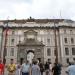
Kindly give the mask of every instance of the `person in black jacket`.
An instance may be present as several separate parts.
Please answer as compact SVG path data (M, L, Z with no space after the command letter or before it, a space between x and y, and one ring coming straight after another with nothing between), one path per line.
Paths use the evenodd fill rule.
M53 75L61 75L61 65L56 63L54 63L54 65L52 69Z
M51 65L47 62L46 61L45 67L45 71L46 75L49 75L49 67L50 69L49 65Z
M39 63L39 64L41 75L43 75L44 70L44 66L42 62Z

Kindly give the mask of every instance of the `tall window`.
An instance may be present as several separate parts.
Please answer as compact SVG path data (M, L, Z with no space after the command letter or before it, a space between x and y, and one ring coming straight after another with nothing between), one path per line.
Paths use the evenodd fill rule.
M65 51L65 55L69 55L69 50L66 46Z
M72 55L75 55L75 48L73 46L72 51Z
M10 56L14 56L14 48L11 48L10 55Z
M14 44L14 39L11 39L11 44Z
M65 39L64 37L64 42L67 43L68 42L66 37Z
M50 44L50 39L47 39L47 43Z
M47 48L47 56L50 56L51 54L51 49L49 48Z
M72 37L71 39L71 43L73 44L74 43L74 39Z

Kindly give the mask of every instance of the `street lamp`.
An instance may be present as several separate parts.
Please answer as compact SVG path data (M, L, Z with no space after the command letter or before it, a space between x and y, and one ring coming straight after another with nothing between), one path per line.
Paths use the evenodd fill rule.
M55 62L58 63L58 53L57 44L57 40L56 31L56 27L55 23L56 23L54 18L54 30L55 42L55 53L56 59L55 57Z

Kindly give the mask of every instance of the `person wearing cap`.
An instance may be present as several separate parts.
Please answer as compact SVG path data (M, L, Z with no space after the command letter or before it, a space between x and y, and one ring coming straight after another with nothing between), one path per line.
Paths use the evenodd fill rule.
M3 65L1 58L0 60L0 75L4 75L4 63Z
M69 65L66 72L68 75L75 75L75 66L74 61L70 62L69 61Z

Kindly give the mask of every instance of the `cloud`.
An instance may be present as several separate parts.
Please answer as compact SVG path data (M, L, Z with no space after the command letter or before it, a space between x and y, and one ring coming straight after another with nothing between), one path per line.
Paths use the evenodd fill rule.
M74 18L75 14L75 0L0 0L0 19L7 19L8 15L10 18L11 19L15 19L15 18L19 19L23 19L28 18L31 16L34 18L54 18L52 17L59 18L71 19L75 20L75 16Z

